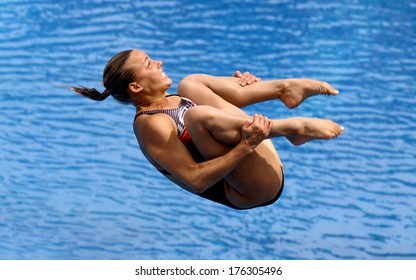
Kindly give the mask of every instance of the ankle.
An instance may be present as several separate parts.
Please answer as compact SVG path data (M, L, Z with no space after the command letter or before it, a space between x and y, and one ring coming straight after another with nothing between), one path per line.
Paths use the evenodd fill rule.
M283 97L283 96L287 95L288 92L290 88L290 82L288 79L284 79L282 80L277 80L277 82L275 86L275 95L279 98Z
M292 123L290 130L291 128L291 134L289 135L302 135L305 129L305 118L303 117L294 117Z

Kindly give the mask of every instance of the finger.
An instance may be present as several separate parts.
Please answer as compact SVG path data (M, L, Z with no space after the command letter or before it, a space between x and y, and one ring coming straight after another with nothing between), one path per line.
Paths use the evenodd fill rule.
M242 73L239 81L239 83L242 87L243 86L247 85L247 81L249 77L247 74L247 72L243 74Z
M260 120L259 114L254 114L253 119L253 125L257 127L259 126Z
M249 72L244 73L246 74L245 79L247 84L249 84L253 83L256 78L257 77L253 75Z
M240 85L244 86L247 85L248 80L250 79L250 75L252 75L248 72L246 72L243 74L242 75L240 79Z
M233 77L241 78L242 76L241 72L237 70L236 72L235 70Z
M271 123L269 119L265 116L261 116L262 122L261 130L263 139L267 138L270 134L271 130Z
M266 125L266 118L268 118L262 115L260 115L260 125L264 128Z
M268 125L269 121L267 117L268 116L263 116L263 124L266 129L268 128Z
M266 136L269 135L270 131L270 122L268 118L266 117L268 116L264 116L263 119L263 130Z
M251 75L251 73L247 71L244 73L242 74L244 75L242 75L244 79L246 79L250 77Z
M250 127L253 123L253 121L251 120L247 120L244 122L243 129L246 129Z
M256 83L257 77L253 75L252 74L247 83L250 84L254 83L255 81Z
M267 125L268 135L269 135L272 129L273 125L271 120L267 118Z
M267 116L260 115L260 122L261 128L263 132L266 136L269 135L271 128L271 122L268 118Z
M266 117L261 114L259 114L259 127L263 132L263 133L265 132L266 124Z

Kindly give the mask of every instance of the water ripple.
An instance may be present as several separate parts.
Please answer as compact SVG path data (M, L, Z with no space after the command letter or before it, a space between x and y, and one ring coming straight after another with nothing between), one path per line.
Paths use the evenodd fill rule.
M416 68L415 5L411 1L367 2L329 1L318 4L314 1L266 1L262 6L253 1L162 1L39 1L9 0L0 5L0 71L2 90L0 97L0 129L0 258L7 259L416 259L416 209L413 202L416 196L416 124L414 91ZM230 76L235 70L250 71L263 78L308 77L328 81L342 92L336 97L319 96L307 100L299 108L289 111L278 100L247 107L248 113L262 112L273 118L300 116L331 118L346 127L343 137L329 142L317 141L301 147L293 147L284 139L273 139L285 166L286 185L281 199L272 206L239 212L197 197L173 185L149 164L139 150L132 128L133 108L109 101L93 102L82 98L60 86L79 84L103 89L100 80L105 63L115 52L134 48L144 49L153 57L163 60L165 69L174 80L171 92L175 91L180 78L191 73L199 72Z

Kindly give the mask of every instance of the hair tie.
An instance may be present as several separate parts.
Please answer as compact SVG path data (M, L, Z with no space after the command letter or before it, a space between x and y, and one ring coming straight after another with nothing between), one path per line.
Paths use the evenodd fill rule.
M103 96L105 96L105 98L109 96L111 94L111 90L107 89L105 89L102 93Z

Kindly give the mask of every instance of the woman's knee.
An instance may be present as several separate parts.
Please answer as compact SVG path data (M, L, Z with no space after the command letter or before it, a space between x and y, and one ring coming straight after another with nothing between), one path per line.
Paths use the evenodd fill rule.
M197 98L198 91L198 87L204 86L204 85L202 81L204 74L192 74L187 76L181 80L178 86L178 92L181 96L189 98L194 101L196 101L193 99Z
M212 125L214 120L214 115L210 109L206 106L197 106L189 109L186 113L184 117L185 124L187 128L190 127L195 127L195 126L203 128L209 130L209 129Z

